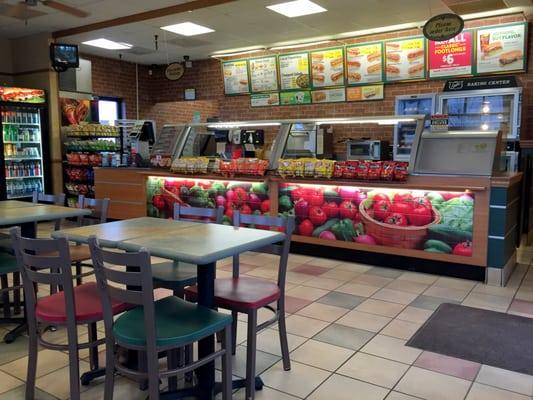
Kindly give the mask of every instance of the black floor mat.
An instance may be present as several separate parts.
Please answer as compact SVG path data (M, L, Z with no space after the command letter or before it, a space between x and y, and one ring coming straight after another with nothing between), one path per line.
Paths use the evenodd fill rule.
M447 303L442 303L421 328L414 334L407 344L409 346L445 355L464 359L522 373L533 375L533 318L529 318Z

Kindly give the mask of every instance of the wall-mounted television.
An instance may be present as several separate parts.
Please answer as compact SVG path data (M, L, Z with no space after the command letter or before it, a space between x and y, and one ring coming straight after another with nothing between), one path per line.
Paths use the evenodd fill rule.
M79 68L79 58L78 47L77 45L67 44L52 43L50 47L50 53L51 57L52 65L54 69L63 71L69 68Z

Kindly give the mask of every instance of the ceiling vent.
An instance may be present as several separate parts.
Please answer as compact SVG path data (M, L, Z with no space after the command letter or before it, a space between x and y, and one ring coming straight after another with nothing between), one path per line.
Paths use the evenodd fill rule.
M448 7L452 11L456 14L461 15L484 12L508 8L508 6L504 0L442 0Z
M168 44L177 46L183 48L192 48L210 45L211 43L207 41L191 38L178 38L174 39L168 40L167 41Z

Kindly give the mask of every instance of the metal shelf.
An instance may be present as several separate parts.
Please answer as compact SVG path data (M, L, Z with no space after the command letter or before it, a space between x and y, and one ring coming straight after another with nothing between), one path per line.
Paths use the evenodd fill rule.
M37 175L39 176L28 176L10 177L6 177L6 180L11 180L28 179L41 179L44 177L41 175Z

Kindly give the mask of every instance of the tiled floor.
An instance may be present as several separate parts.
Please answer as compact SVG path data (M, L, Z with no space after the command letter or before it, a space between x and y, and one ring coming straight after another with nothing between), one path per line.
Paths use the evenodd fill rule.
M533 376L526 375L407 347L405 343L442 302L454 302L533 318L533 248L527 248L519 252L519 263L507 287L498 288L471 281L297 255L290 255L287 289L287 324L292 363L291 371L284 371L282 366L277 327L271 327L258 335L257 368L265 383L265 388L256 395L257 400L289 400L300 399L323 400L399 400L422 399L512 400L533 399ZM23 398L26 363L27 339L23 336L12 345L0 344L0 400ZM37 383L37 399L68 399L68 360L66 355L42 349L39 354L39 371ZM273 257L247 254L242 257L246 275L275 280L277 264ZM142 399L146 396L135 383L124 378L117 378L115 399ZM233 369L234 375L243 376L245 369L245 317L239 322L238 347ZM82 399L102 399L103 381L99 380L83 388ZM219 276L230 275L230 259L219 264ZM245 399L242 390L235 393L234 399ZM81 369L86 369L88 365L84 351ZM59 331L53 334L60 341L65 335ZM268 313L260 313L260 319L268 319ZM4 334L8 326L1 326L0 335Z

